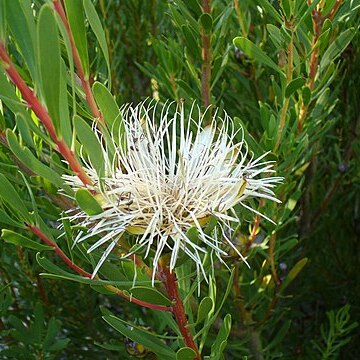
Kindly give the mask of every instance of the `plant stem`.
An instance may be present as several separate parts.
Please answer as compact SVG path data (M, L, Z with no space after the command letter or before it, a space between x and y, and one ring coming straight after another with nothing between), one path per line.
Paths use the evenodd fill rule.
M291 32L291 37L290 42L288 46L287 72L287 84L288 84L292 81L293 75L293 67L294 45L294 31L291 24L289 24ZM276 140L275 146L273 151L276 152L280 144L281 139L286 120L286 117L290 101L290 97L286 97L281 111L279 127Z
M253 359L256 360L263 360L264 358L262 351L262 346L261 341L260 334L257 330L253 329L250 333L250 341L249 345L251 354L253 355Z
M47 130L51 138L56 143L56 149L68 162L70 167L76 174L83 183L85 185L89 185L93 183L86 173L72 151L61 137L56 134L56 130L54 126L51 118L45 107L40 102L33 92L26 84L17 71L15 67L12 63L9 56L6 51L4 44L0 42L0 59L3 61L5 70L8 76L11 80L19 89L23 97Z
M238 19L241 29L242 35L243 37L247 37L248 36L247 32L243 15L239 5L239 1L238 0L234 0L234 8L237 15Z
M76 47L75 41L64 9L60 0L53 0L54 9L58 14L62 21L66 29L70 42L73 56L74 60L83 89L85 93L86 100L93 115L95 119L98 119L102 125L106 126L103 116L98 108L92 92L89 80L89 76L85 74L81 61L79 53Z
M212 60L211 47L211 32L207 32L204 28L202 31L202 61L201 84L201 94L203 106L206 108L208 108L210 104L211 92L210 88L211 78L211 64ZM211 0L202 0L202 6L203 14L206 13L211 14Z
M309 64L309 72L307 84L311 90L314 90L315 80L317 73L319 54L320 46L315 47L316 44L321 34L322 30L322 26L326 18L327 19L332 19L338 10L343 1L344 0L336 0L332 8L329 13L325 16L321 16L321 10L315 8L312 12L312 20L314 36L313 36L311 45L314 50L312 51ZM298 124L297 128L300 133L302 131L304 122L307 115L308 110L308 106L303 103L300 111ZM308 0L308 5L310 6L313 0Z
M36 226L30 224L26 226L28 230L29 230L40 238L46 244L54 248L55 253L71 268L80 275L90 279L101 280L99 277L92 277L92 275L81 268L77 265L60 249L58 245L47 236L41 229ZM167 311L173 311L173 308L165 306L153 304L143 301L127 295L122 291L111 285L103 285L106 289L124 298L141 306L149 308L154 310Z
M197 346L189 329L184 307L183 303L178 291L175 274L169 270L167 264L161 264L160 269L161 275L165 282L165 287L170 298L174 303L172 307L172 311L184 340L186 346L194 350L196 354L196 360L200 360L201 359L199 351Z

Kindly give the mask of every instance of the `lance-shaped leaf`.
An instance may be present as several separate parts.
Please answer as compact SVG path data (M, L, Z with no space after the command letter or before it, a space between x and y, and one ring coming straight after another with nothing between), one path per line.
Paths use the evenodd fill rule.
M3 229L2 232L1 236L2 238L5 242L31 249L38 251L50 250L54 250L54 248L50 246L44 245L30 239L20 234L13 231L7 229Z
M284 75L280 67L267 55L256 45L252 42L246 38L242 37L236 37L233 41L234 45L238 48L242 50L246 55L258 62L268 66L277 72L282 75Z
M41 8L37 28L38 46L37 53L41 77L42 95L45 100L46 105L56 128L59 129L60 123L59 103L60 93L61 58L59 36L56 21L52 10L49 5L45 5Z
M151 333L139 328L124 321L112 315L107 315L102 318L116 330L125 336L136 342L141 344L145 347L153 352L161 359L166 359L170 360L172 359L176 360L176 353L164 342Z
M109 54L105 34L99 17L93 4L91 0L83 0L83 4L86 16L93 31L99 43L100 47L102 51L107 65L108 73L109 84L108 85L111 89L111 70L110 65Z
M88 47L86 34L85 21L83 9L83 5L82 0L65 0L64 3L65 3L66 11L72 33L74 38L75 44L79 54L83 69L84 69L85 75L88 79L89 72L89 68Z
M104 160L102 148L98 140L91 127L81 118L77 114L74 117L74 124L77 135L85 151L89 157L91 163L94 168L99 176L104 173Z
M0 198L10 206L17 215L18 215L19 219L26 221L27 223L31 223L31 217L26 207L19 194L8 180L3 174L0 174Z

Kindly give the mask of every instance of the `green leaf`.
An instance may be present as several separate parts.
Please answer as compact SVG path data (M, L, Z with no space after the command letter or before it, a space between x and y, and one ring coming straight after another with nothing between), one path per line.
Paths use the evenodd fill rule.
M281 48L283 47L285 41L283 36L279 28L276 26L272 24L267 24L266 27L270 35L271 40L272 40L276 47L280 49Z
M76 192L75 197L77 202L79 206L86 214L90 216L99 214L103 212L103 210L99 203L96 200L87 189L80 189Z
M231 315L227 314L224 319L222 324L215 341L212 346L211 348L211 352L210 359L213 360L219 360L223 358L223 356L222 355L226 347L227 343L227 339L230 333L231 327Z
M151 303L155 304L160 305L170 306L172 303L170 300L157 290L152 287L136 286L132 288L129 291L133 296L140 300Z
M91 0L83 0L83 4L86 16L93 31L96 37L104 56L107 65L108 73L108 81L109 79L108 87L111 88L111 70L110 65L109 54L105 34L99 17L93 4Z
M101 111L105 121L109 129L113 128L115 120L120 116L120 111L118 106L114 98L107 88L102 84L98 82L95 82L92 87L93 92L97 103Z
M307 86L302 89L302 98L305 106L306 106L310 103L311 97L311 89Z
M70 26L74 39L80 58L85 75L85 78L88 79L89 75L89 68L88 47L86 33L84 12L83 11L83 4L82 0L64 0L66 11Z
M213 309L214 304L213 303L212 299L209 297L204 297L201 301L198 308L197 317L197 324L201 323L204 320L209 316L211 316Z
M291 14L291 10L289 0L280 0L281 8L283 9L286 19L290 19Z
M285 95L286 98L290 97L291 95L305 84L306 80L300 77L293 80L286 86Z
M24 203L15 189L12 185L3 174L0 174L0 197L18 214L20 215L20 218L30 224L31 222L31 217Z
M67 69L64 61L62 61L60 83L59 105L60 127L60 132L61 136L69 147L71 146L72 142L72 128L69 113L68 93L67 88Z
M184 348L179 349L176 354L176 360L192 360L196 358L196 352L192 349L188 347L182 347Z
M307 8L303 15L302 14L301 18L297 21L296 22L297 18L295 18L294 30L298 30L297 29L308 16L310 16L311 13L315 8L320 1L321 0L314 0Z
M60 124L59 102L60 96L61 57L59 35L56 21L52 10L49 5L46 4L41 8L37 27L38 47L38 51L37 53L41 77L42 95L45 100L47 108L57 130L59 130Z
M280 289L280 292L283 292L297 276L307 263L308 262L308 258L304 258L300 260L299 260L289 272L287 276L283 282Z
M70 273L64 270L50 261L46 257L41 256L39 252L36 256L36 259L39 265L50 273L41 273L40 275L47 278L54 279L60 279L72 281L79 283L97 286L101 286L112 285L124 290L128 289L133 285L133 281L116 281L102 280L92 279L88 277L82 276L76 274ZM144 285L151 285L151 280L147 281L138 281L137 283Z
M210 32L212 28L213 22L211 15L207 13L203 13L200 17L199 20L200 23L205 32L208 33Z
M29 149L25 147L23 149L18 142L15 134L8 128L6 135L9 146L11 150L14 154L25 166L36 174L48 180L53 184L59 188L64 188L67 192L71 193L72 192L70 187L66 185L64 187L64 183L60 175L37 159Z
M50 246L44 245L34 241L20 234L13 231L7 229L3 229L2 232L1 236L5 242L31 249L39 251L50 250L54 250L54 248Z
M259 47L249 40L243 37L236 37L233 41L234 45L239 49L240 49L248 56L258 62L264 64L268 66L277 72L282 75L284 75L280 67L269 57L262 51Z
M355 29L353 28L349 28L340 34L330 45L325 52L320 62L320 66L321 70L323 70L337 57L344 51L356 33Z
M7 213L0 209L0 223L21 228L25 228L24 224L15 220L16 219L11 218Z
M103 175L104 169L104 164L103 151L98 139L89 125L82 118L77 115L74 115L74 125L76 132L77 136L79 139L89 157L90 161L92 165L95 169L99 177Z
M0 40L4 42L6 35L6 11L5 2L4 0L0 0Z
M30 72L32 79L35 80L37 76L36 75L35 50L35 44L36 38L34 25L30 18L26 16L24 9L21 4L21 1L17 0L12 0L10 1L6 1L6 10L7 22L13 35L26 62ZM29 3L23 4L25 6L30 5L30 1Z
M258 0L259 5L263 7L266 11L264 12L270 14L275 20L281 24L283 23L283 21L281 16L279 13L271 3L269 0Z
M27 146L31 147L29 148L34 148L34 143L27 120L24 117L22 113L16 113L15 118L18 129L22 139L23 139Z
M153 334L135 326L126 322L121 319L116 317L113 315L107 315L102 317L106 322L116 330L133 341L143 345L146 348L153 352L161 359L172 359L176 360L176 353L164 342L159 339Z

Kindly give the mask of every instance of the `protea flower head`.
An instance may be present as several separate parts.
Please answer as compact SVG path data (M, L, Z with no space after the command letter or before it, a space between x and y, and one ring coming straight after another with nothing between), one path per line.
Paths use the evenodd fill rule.
M108 244L94 270L94 276L122 236L127 233L135 236L138 252L142 249L144 258L152 253L154 276L156 271L160 257L168 253L170 272L175 268L180 253L188 257L195 262L198 273L202 272L206 276L203 265L204 254L211 252L221 260L226 253L225 249L231 247L242 257L240 253L230 240L228 235L231 223L239 221L233 208L237 203L249 208L245 201L249 196L277 201L272 190L282 178L264 175L274 173L272 161L264 161L266 153L256 159L250 154L241 128L235 129L232 120L226 114L220 119L215 112L209 125L203 126L204 115L194 104L186 117L183 105L172 104L161 107L156 103L142 103L137 106L127 106L122 109L122 119L125 129L121 135L123 146L117 146L115 160L106 160L105 172L100 177L87 159L83 159L86 164L86 170L94 184L91 190L96 193L103 209L102 213L95 215L88 215L81 210L69 218L90 229L86 233L80 232L76 238L75 244L97 235L98 240L88 249L88 253L104 244ZM218 219L218 230L211 233L205 232L204 228L213 216ZM75 176L65 176L67 183L75 189L82 188L80 180ZM109 159L108 148L103 137L98 135L102 145L105 159ZM198 235L196 241L191 240L188 230L195 227Z

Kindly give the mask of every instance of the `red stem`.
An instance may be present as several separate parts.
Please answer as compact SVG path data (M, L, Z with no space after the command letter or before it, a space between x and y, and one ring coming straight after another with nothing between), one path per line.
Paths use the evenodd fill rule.
M197 346L189 329L184 307L183 303L179 294L175 275L172 271L171 273L169 269L165 264L164 266L160 266L160 270L161 274L165 281L165 286L168 294L170 298L174 303L172 309L172 311L184 340L186 346L194 350L196 354L196 360L200 360L201 359L199 351Z
M210 104L211 90L210 92L211 74L211 63L212 59L211 50L211 33L206 32L204 28L202 34L202 60L201 83L201 95L203 104L206 109ZM211 13L211 0L202 0L202 5L203 13Z
M50 238L46 236L41 229L33 225L29 224L26 228L36 235L48 245L54 248L55 253L71 268L80 275L91 279L92 275L81 268L77 265L61 250L57 244L53 242ZM167 311L172 311L172 307L167 307L165 306L148 303L127 295L122 291L116 288L116 294L126 299L131 302L135 303L141 306L149 308L154 310ZM101 280L97 277L94 277L95 280Z
M90 185L92 182L76 158L74 154L62 138L57 136L56 131L51 118L46 109L40 102L34 93L26 84L17 71L15 67L12 63L9 56L6 51L4 44L0 42L0 58L4 63L5 71L13 83L18 87L23 97L42 123L48 132L51 138L57 145L56 149L68 162L71 168L85 185Z
M77 69L80 80L85 93L86 100L93 115L97 119L99 119L102 124L105 125L105 122L101 113L97 106L96 102L93 95L88 77L85 74L81 61L79 53L76 47L74 38L64 9L60 0L54 0L53 3L55 11L57 12L63 23L66 29L70 42L75 65Z

